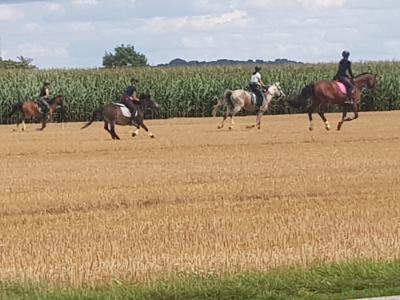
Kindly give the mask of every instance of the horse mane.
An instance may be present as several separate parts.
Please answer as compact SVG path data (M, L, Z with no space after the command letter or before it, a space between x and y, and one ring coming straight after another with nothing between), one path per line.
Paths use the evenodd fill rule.
M146 93L143 93L139 95L139 99L150 99L151 98L150 94Z
M56 95L56 96L49 100L48 104L49 102L49 105L55 104L53 103L55 102L57 98L64 97L61 95Z
M374 75L370 72L364 72L362 73L357 75L353 78L357 78L365 75Z

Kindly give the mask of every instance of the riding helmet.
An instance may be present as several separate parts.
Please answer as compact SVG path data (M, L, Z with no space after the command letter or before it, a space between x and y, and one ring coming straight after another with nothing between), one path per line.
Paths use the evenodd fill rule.
M138 79L134 78L132 78L131 81L131 83L135 82L137 83L140 81Z
M50 85L49 81L44 81L44 83L42 84L46 85Z
M346 50L345 49L342 53L342 57L347 58L350 56L350 52Z
M255 66L255 70L256 72L261 71L261 67L259 66Z

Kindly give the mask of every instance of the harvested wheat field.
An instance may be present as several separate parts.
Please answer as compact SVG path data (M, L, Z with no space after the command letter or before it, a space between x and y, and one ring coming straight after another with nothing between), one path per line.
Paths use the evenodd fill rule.
M143 131L135 138L131 138L132 128L116 127L122 140L114 142L99 123L80 131L82 123L50 124L45 132L36 132L36 124L27 124L27 132L12 132L13 126L0 126L0 169L0 281L36 281L75 286L107 283L114 279L140 282L189 273L226 273L254 270L266 271L279 266L308 265L321 262L336 262L358 258L391 259L400 257L400 112L376 113L362 113L358 120L344 124L342 132L325 130L322 122L315 117L315 131L309 133L307 115L277 116L264 116L261 131L245 129L245 125L254 122L254 117L238 117L233 131L215 129L220 118L153 120L146 123L157 138L151 140ZM328 114L332 125L339 120L339 114Z

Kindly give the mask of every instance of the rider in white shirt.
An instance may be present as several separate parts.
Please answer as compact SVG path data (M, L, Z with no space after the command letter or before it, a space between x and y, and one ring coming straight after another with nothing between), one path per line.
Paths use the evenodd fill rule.
M263 101L263 94L261 90L261 88L266 87L261 78L261 73L260 75L261 67L257 66L256 65L255 70L252 75L250 81L250 87L253 93L254 92L256 96L256 109L257 109L262 105Z

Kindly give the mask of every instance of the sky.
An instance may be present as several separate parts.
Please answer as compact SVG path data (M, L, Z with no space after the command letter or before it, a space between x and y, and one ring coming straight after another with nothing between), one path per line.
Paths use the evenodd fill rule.
M342 50L350 50L352 61L400 60L400 1L396 0L196 0L46 0L39 1L19 0L0 0L0 33L2 58L15 60L20 56L32 58L33 64L41 68L85 68L100 67L105 52L113 52L115 47L122 44L135 46L135 50L145 55L150 65L165 64L175 58L204 61L223 59L247 60L252 59L274 60L280 58L313 63L339 61Z

